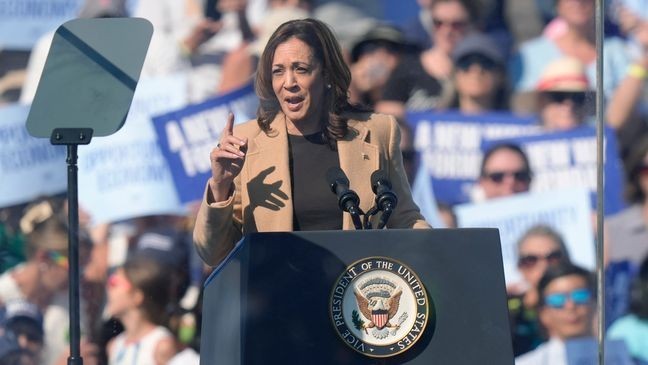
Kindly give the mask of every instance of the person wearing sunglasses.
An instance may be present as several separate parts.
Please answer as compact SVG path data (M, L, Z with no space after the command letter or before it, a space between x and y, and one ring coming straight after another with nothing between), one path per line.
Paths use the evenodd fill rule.
M595 284L593 274L580 267L567 263L562 263L557 265L548 267L538 284L539 301L538 306L538 318L548 337L548 341L540 345L536 349L516 358L516 365L536 365L541 364L562 365L567 363L566 347L565 343L571 339L592 336L595 311Z
M504 68L505 60L504 54L500 51L499 46L491 37L481 33L475 32L465 37L457 46L452 55L454 66L452 81L455 89L452 96L446 103L442 103L439 107L457 110L465 114L475 114L508 109L508 95L506 87Z
M465 0L437 0L432 3L429 13L432 24L433 32L432 47L413 57L404 57L394 70L387 82L381 100L376 103L376 112L392 115L402 120L406 118L406 111L422 111L437 108L445 95L450 89L452 72L454 67L451 55L458 43L475 29L478 17L478 13L473 1Z
M69 321L68 294L68 230L66 222L59 217L49 202L42 202L28 207L21 223L21 229L26 234L25 251L27 261L2 274L0 278L0 303L6 303L11 300L19 299L34 303L43 314L44 344L39 357L39 364L49 365L55 363L58 357L63 355L68 346L69 337L66 323ZM90 243L86 235L82 233L79 241L80 261L81 266L85 263L84 256L89 250ZM83 322L82 327L87 334L87 323ZM82 312L81 318L85 319L86 312ZM86 305L82 301L82 308Z
M579 126L586 122L588 115L588 111L586 107L586 101L593 102L593 93L590 88L585 71L585 67L578 59L566 57L549 64L544 71L537 85L539 117L544 128L550 131L568 130Z
M503 143L491 147L484 155L480 170L480 176L477 185L477 190L480 192L473 197L475 201L487 200L509 196L515 194L529 191L532 178L532 174L527 156L521 148L515 144Z
M513 55L508 70L514 94L514 99L512 103L516 112L531 112L532 105L524 102L533 100L533 92L540 78L543 71L550 63L565 57L570 57L579 60L585 67L586 77L592 87L596 86L596 57L595 16L595 0L555 0L555 17L550 27L546 28L542 35L524 42L518 47L518 51ZM603 53L604 80L601 81L606 98L611 96L624 77L624 72L629 64L630 60L625 41L618 37L606 37L603 41Z
M543 335L539 327L537 307L539 297L537 287L541 278L549 267L570 262L568 252L562 236L552 228L543 224L539 224L528 229L517 242L518 269L523 279L523 284L507 286L508 296L508 304L514 355L518 356L532 350L543 342Z

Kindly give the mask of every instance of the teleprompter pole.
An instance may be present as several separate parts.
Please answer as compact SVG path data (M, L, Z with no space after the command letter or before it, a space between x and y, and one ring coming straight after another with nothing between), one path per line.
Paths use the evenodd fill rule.
M67 190L68 208L68 219L69 229L68 240L69 262L69 313L70 355L67 362L68 365L83 365L83 360L80 351L80 307L79 252L79 218L78 195L78 177L77 154L78 144L89 144L94 130L90 128L59 128L53 130L50 141L54 145L67 145L67 159L66 157L68 184Z

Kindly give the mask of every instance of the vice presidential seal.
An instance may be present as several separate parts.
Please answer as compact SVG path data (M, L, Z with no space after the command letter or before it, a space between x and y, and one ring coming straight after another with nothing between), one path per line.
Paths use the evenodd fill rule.
M333 288L329 303L330 315L333 325L341 339L354 350L370 357L390 357L408 350L421 338L429 319L429 300L423 284L415 273L408 267L401 263L387 257L369 257L356 262L349 266L345 272L340 275Z

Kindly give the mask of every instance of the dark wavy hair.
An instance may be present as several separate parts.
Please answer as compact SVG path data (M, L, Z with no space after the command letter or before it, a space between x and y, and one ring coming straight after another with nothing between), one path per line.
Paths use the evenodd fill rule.
M306 19L292 20L282 24L271 36L261 56L256 76L255 89L261 103L257 111L257 120L260 128L267 134L272 132L271 122L280 110L280 105L272 86L272 64L276 48L281 44L293 38L297 38L308 45L311 49L315 60L320 63L324 78L331 87L326 89L323 104L328 112L328 118L323 125L323 135L331 147L335 150L336 141L344 138L348 131L347 118L342 117L343 112L368 111L362 107L350 104L348 97L348 90L351 80L351 73L345 62L339 45L333 33L325 23L315 19L308 18Z
M519 145L514 143L504 142L493 146L488 149L485 153L482 159L480 167L480 176L484 176L486 172L485 167L488 161L495 152L502 150L508 150L518 154L521 159L522 159L525 170L530 173L532 172L528 158L526 154Z
M574 275L578 276L584 279L586 283L586 287L592 294L594 299L596 296L596 284L595 277L593 273L579 266L569 263L561 263L555 266L549 266L540 280L538 284L538 292L540 295L539 302L539 306L545 306L545 290L549 285L553 281L563 277Z

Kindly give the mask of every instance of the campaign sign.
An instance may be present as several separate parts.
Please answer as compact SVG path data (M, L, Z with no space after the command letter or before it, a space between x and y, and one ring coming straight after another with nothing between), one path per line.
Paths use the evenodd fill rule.
M418 206L426 221L435 228L448 228L442 220L437 207L437 203L433 189L433 184L425 165L419 167L412 186L412 197Z
M630 305L630 299L628 293L630 293L633 281L638 271L638 267L629 261L611 261L605 267L605 327L608 328L617 319L628 313L628 309Z
M91 144L79 147L79 205L90 213L93 223L110 222L146 215L161 214L179 214L183 212L177 198L168 166L161 152L151 120L151 116L186 105L186 79L182 74L167 77L151 79L141 79L137 87L127 119L123 127L113 135L93 138Z
M554 229L563 237L572 262L589 269L595 269L595 247L593 233L590 203L587 190L583 188L573 188L539 193L521 193L510 197L494 199L479 203L459 205L455 207L459 227L498 228L500 233L504 271L507 284L517 283L521 278L520 274L517 269L517 243L520 237L530 228L538 224L546 225Z
M593 337L570 338L565 342L566 364L599 364L598 357L599 353L597 340ZM634 365L635 363L632 359L626 344L623 340L605 340L604 345L605 349L604 354L604 364L611 365Z
M84 0L0 0L0 49L28 50L31 49L39 38L46 33L54 30L61 24L76 17Z
M591 193L592 207L596 207L597 175L597 151L596 128L589 126L582 126L568 131L544 133L534 136L517 137L502 139L486 139L482 147L483 152L502 141L512 142L519 145L528 156L533 175L530 191L547 191L564 188L575 187L586 187ZM605 171L604 190L604 215L610 215L620 211L624 208L623 192L623 167L619 157L615 134L611 128L605 128L605 134L604 167Z
M491 113L475 115L466 115L456 112L422 112L408 114L408 121L412 126L415 132L415 148L420 154L420 165L426 167L431 176L435 195L437 200L449 205L453 205L470 201L471 192L475 182L479 175L479 170L482 158L482 143L485 139L504 138L516 136L536 134L540 132L540 128L533 117L522 117L507 113Z
M48 139L31 137L26 128L26 121L29 110L29 106L13 104L8 106L0 107L0 208L28 202L33 199L43 195L52 195L65 192L67 187L66 146L53 146Z
M235 124L244 122L254 117L259 100L254 92L253 84L250 84L242 88L220 96L162 115L154 117L154 125L159 139L162 152L168 162L180 202L184 204L201 199L207 181L211 175L210 152L218 142L230 111L235 115Z

